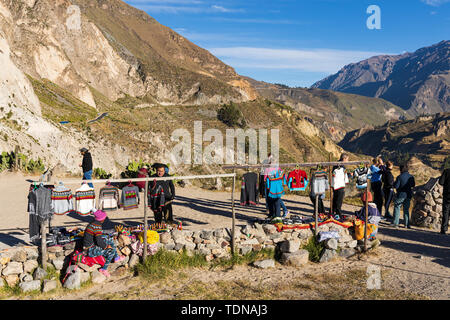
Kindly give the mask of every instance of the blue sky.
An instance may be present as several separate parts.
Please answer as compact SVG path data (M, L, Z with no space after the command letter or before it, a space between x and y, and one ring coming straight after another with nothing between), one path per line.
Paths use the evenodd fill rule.
M406 51L411 52L450 38L450 0L252 0L239 1L235 0L219 1L207 0L124 0L129 4L146 12L160 23L171 28L197 45L208 50L224 62L231 66L240 74L271 83L281 83L291 86L307 87L329 75L334 73L347 64L365 59L377 54L400 54ZM371 15L367 10L370 5L378 5L381 13L381 29L369 29L366 22Z

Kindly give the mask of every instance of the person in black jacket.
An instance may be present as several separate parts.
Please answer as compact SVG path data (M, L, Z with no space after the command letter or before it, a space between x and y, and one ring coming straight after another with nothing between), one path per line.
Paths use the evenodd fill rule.
M439 184L443 186L443 195L442 214L443 212L442 220L441 229L440 233L445 235L448 230L449 217L450 209L450 168L446 168L443 172L439 180Z
M164 205L162 212L163 216L162 218L168 223L174 223L173 216L173 212L172 203L175 197L175 187L172 180L166 180L162 181L156 181L157 185L161 185L163 190L165 200ZM168 169L166 165L158 163L153 166L156 170L156 174L152 175L152 177L168 177L171 176L167 173L166 168Z
M393 167L393 163L391 161L387 161L386 164L385 170L383 171L382 178L383 188L383 192L385 203L384 208L385 206L385 218L390 219L394 218L393 217L389 212L389 207L392 201L394 194L394 177L391 171Z
M400 207L403 207L404 221L404 226L409 229L411 228L409 222L409 209L412 196L412 190L415 186L415 180L413 176L409 174L407 165L401 165L400 170L401 174L397 178L394 184L394 188L397 190L396 198L394 201L394 220L392 224L396 229L399 225L400 211Z
M89 151L85 148L80 148L80 152L83 157L82 163L79 166L82 168L83 172L83 180L91 180L92 178L93 168L93 164L92 157ZM94 188L93 184L89 183L90 188Z

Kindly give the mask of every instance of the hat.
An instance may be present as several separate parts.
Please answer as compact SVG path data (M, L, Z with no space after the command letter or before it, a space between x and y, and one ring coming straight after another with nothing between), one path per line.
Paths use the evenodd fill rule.
M373 197L371 192L368 192L368 202L372 202L373 201ZM366 200L366 195L367 191L365 192L361 195L361 199L364 203Z
M107 216L106 212L105 212L101 210L98 210L94 212L94 214L95 220L100 221L101 221L105 220Z
M86 152L89 150L87 149L83 147L84 148L82 148L78 151L82 152Z

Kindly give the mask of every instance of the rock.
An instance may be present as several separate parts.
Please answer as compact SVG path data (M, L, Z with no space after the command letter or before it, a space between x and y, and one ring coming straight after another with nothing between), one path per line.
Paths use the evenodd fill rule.
M20 289L24 292L34 291L36 290L40 290L41 286L41 281L39 280L32 280L34 281L23 282L19 284Z
M130 237L127 236L123 234L122 234L118 236L118 242L120 247L124 247L127 246L131 244L131 240Z
M39 265L37 261L35 260L27 260L27 261L23 263L23 269L25 273L30 273L34 271Z
M196 244L189 242L188 241L185 245L185 249L189 251L194 251L196 247Z
M357 240L353 240L349 242L348 241L347 246L350 248L356 248L357 246Z
M39 257L39 253L37 248L24 248L25 253L26 251L27 256L27 260L37 260Z
M53 280L45 279L43 282L43 290L42 290L44 293L49 292L57 288L58 284L57 285L57 281Z
M127 270L128 269L124 266L122 266L118 268L113 272L112 271L111 276L118 277L124 276L126 274Z
M128 264L130 268L134 268L139 262L139 256L135 254L132 254L130 257L130 259L128 263Z
M26 254L25 250L19 249L13 252L11 259L11 261L20 262L22 263L26 261L27 259L27 252Z
M337 250L338 245L338 241L336 239L332 238L326 241L326 247L329 249L333 250Z
M273 240L277 239L281 239L284 240L284 239L281 233L277 232L269 235L269 239Z
M169 232L165 232L160 234L160 243L165 244L169 243L171 239L171 236Z
M51 261L53 262L52 263L56 270L62 270L64 265L64 260L56 259L55 259Z
M255 245L259 244L258 240L255 238L251 239L249 239L245 241L241 242L241 245Z
M175 243L167 243L169 244L165 244L164 247L166 250L174 250L175 246Z
M97 270L96 270L91 273L91 279L94 284L99 284L105 282L107 280L106 276L102 274L102 273Z
M298 238L302 239L306 239L305 240L310 238L313 234L311 230L312 229L300 229L299 233Z
M291 253L286 252L282 253L280 260L281 263L285 265L289 265L293 266L298 267L302 266L308 263L309 259L309 252L306 250L302 249L295 252Z
M126 256L129 256L131 253L131 249L129 247L125 247L121 249L121 253Z
M30 274L26 273L22 273L19 277L20 282L26 282L33 281L33 277Z
M34 271L34 272L33 276L34 280L41 280L45 277L47 276L47 272L43 269L39 267Z
M0 259L0 264L3 265L7 265L11 260L12 259L8 256L2 256Z
M51 246L53 247L49 247L48 250L49 253L54 253L63 252L63 248L59 246Z
M270 224L264 224L262 228L266 235L270 235L274 234L278 232L276 227L274 225Z
M82 270L86 272L92 272L97 270L99 270L97 269L101 267L99 264L95 264L91 266L85 265L87 264L79 263L78 262L78 267Z
M9 263L8 263L6 267L2 270L2 274L5 276L12 275L18 275L22 273L23 273L23 264L20 262L13 261Z
M82 284L88 282L90 279L90 273L88 272L80 272L80 283Z
M355 249L351 248L346 248L342 249L339 253L339 256L345 258L347 258L354 255L356 253Z
M336 252L335 250L325 249L319 261L320 263L327 262L331 260L336 256Z
M202 239L209 240L213 239L213 232L208 230L203 230L200 234L200 236Z
M241 255L245 255L251 252L252 250L252 246L247 245L245 246L240 247L240 253Z
M253 264L255 267L263 269L271 268L275 267L275 261L272 259L267 259L265 260L255 261Z
M219 228L221 229L216 229L213 233L216 238L223 238L226 234L226 232L224 228Z
M289 253L293 253L299 250L300 245L300 241L298 240L291 240L289 241L285 241L281 243L280 248L281 252Z
M81 286L81 272L74 272L67 277L64 283L63 287L70 290L79 289Z
M16 274L13 274L6 276L4 279L6 283L7 283L10 288L15 287L18 282L20 281L19 276Z

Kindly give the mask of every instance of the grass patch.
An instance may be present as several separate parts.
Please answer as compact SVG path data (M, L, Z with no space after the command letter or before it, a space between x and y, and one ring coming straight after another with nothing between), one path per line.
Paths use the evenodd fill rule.
M236 252L239 250L235 250L235 253L229 258L216 259L211 262L211 268L213 269L219 267L230 267L236 265L247 265L252 263L258 260L269 259L274 259L275 255L275 251L271 249L264 248L259 251L252 251L244 255L240 255Z
M309 253L309 260L313 262L318 262L325 248L325 246L324 242L319 242L315 236L311 236L308 242L301 248L307 250Z

